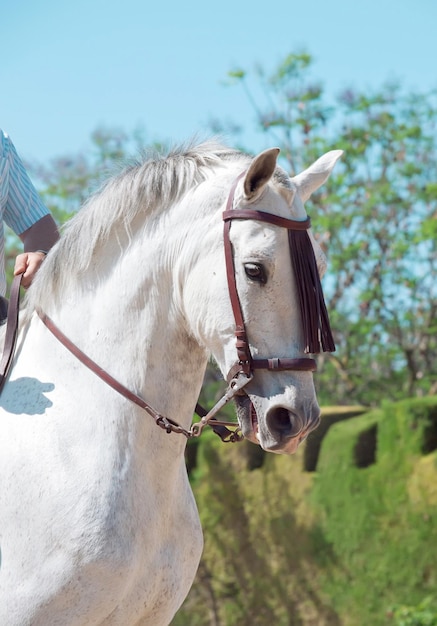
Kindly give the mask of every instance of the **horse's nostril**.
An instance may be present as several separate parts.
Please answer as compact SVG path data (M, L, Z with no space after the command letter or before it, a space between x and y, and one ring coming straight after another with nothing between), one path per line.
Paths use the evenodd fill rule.
M278 407L278 408L271 410L267 416L268 425L271 430L278 433L283 437L295 437L302 431L302 422L299 416L283 407Z
M288 430L291 425L291 421L289 412L284 408L280 408L275 412L274 416L275 424L279 430Z

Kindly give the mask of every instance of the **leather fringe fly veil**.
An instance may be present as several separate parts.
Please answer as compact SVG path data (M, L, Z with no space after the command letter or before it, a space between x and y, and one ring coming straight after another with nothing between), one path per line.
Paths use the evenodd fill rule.
M304 340L304 352L315 354L322 352L332 352L336 349L330 325L329 318L325 302L316 260L311 240L307 230L295 230L289 227L288 232L290 254L295 276Z

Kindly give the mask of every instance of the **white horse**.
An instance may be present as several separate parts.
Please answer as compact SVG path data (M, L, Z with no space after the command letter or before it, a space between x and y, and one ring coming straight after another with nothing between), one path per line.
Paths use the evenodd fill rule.
M0 626L168 625L190 589L202 551L202 531L184 463L185 433L200 434L189 428L209 356L213 356L225 378L231 370L228 398L237 393L238 417L243 435L268 450L290 454L319 421L319 410L312 381L312 361L304 353L295 274L290 259L288 225L307 219L303 203L328 177L341 151L329 152L301 174L291 178L276 164L278 149L267 150L254 159L210 142L136 164L108 182L69 223L62 238L47 258L27 296L15 358L0 399ZM51 320L81 351L159 414L156 420L79 360L45 325ZM238 305L231 302L228 278L232 271L244 322L243 351L247 358L237 357L235 330ZM223 208L240 216L226 221L232 259L224 259ZM323 264L323 254L312 239L317 260ZM279 216L282 224L271 223L265 214ZM241 211L263 211L247 220ZM154 421L176 431L169 434ZM233 181L245 170L229 195Z

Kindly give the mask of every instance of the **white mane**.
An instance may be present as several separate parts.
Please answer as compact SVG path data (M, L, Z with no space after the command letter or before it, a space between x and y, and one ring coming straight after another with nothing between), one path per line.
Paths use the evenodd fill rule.
M176 202L193 187L204 181L213 169L222 166L225 162L248 159L247 155L227 147L215 141L209 141L196 145L180 146L166 154L152 153L144 160L127 167L119 174L111 178L87 200L79 212L64 226L62 238L52 250L38 273L37 277L27 295L26 302L28 310L32 311L41 298L54 297L76 277L82 273L90 266L96 246L106 242L115 228L120 228L129 235L131 224L138 215L149 216Z

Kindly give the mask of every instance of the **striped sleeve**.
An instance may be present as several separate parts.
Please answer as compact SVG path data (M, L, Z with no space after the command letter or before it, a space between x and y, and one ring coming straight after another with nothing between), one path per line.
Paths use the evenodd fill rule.
M49 213L49 211L36 191L12 142L8 136L4 135L4 142L6 149L9 166L9 182L7 198L3 214L3 218L6 223L16 234L20 234L29 228L36 222Z

